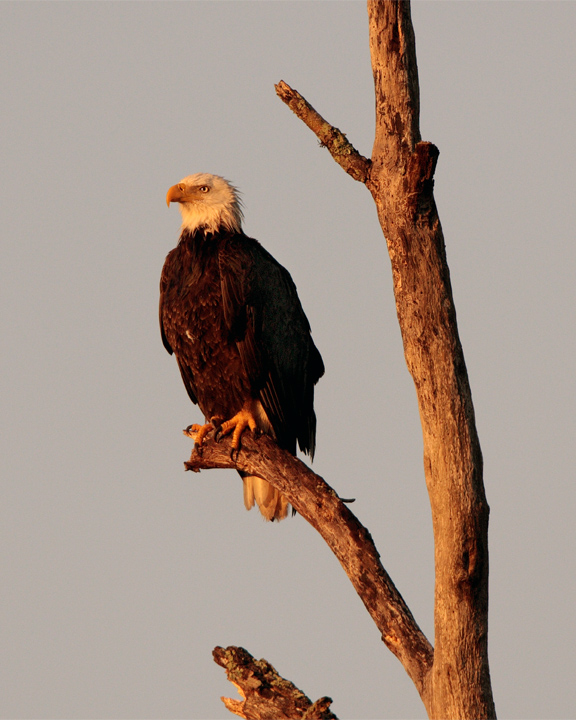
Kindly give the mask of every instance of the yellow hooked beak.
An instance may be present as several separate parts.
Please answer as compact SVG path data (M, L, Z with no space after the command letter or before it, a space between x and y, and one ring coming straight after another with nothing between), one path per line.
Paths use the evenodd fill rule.
M168 208L171 202L186 202L187 199L186 188L181 182L169 188L166 198Z

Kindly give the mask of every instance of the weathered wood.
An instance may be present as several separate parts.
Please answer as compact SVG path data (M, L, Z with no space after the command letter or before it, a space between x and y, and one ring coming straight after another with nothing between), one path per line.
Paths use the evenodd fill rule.
M212 468L234 468L264 478L285 495L294 508L317 530L337 557L378 628L385 643L400 660L420 692L424 692L424 682L432 666L433 651L396 587L384 569L370 534L332 488L301 461L279 447L267 436L256 437L246 431L242 437L242 450L231 459L231 438L224 438L216 443L210 433L200 452L194 447L190 460L185 465L186 469L195 471Z
M257 660L243 648L231 646L226 648L216 647L213 652L214 661L226 670L227 676L243 698L239 700L221 697L228 710L237 715L248 720L339 720L329 709L332 702L331 698L325 697L313 702L292 683L280 676L272 665L265 660Z
M431 504L435 543L435 650L432 670L420 690L430 718L476 718L495 717L487 652L488 595L488 506L484 492L482 455L476 429L470 387L457 325L444 240L433 196L433 177L438 155L435 145L421 141L419 125L419 88L414 34L408 0L368 0L369 33L376 102L376 133L368 175L355 177L365 183L373 196L391 260L397 313L403 340L406 363L415 383L423 432L425 475Z
M408 2L368 1L370 42L376 94L376 132L368 187L374 198L391 259L397 313L403 340L406 363L416 386L424 443L424 466L432 513L435 542L435 656L428 690L423 698L431 718L480 718L496 716L491 691L487 649L488 593L488 507L484 491L482 457L476 428L470 387L458 331L442 230L434 201L432 176L439 151L430 143L421 143L419 127L419 101L415 43Z

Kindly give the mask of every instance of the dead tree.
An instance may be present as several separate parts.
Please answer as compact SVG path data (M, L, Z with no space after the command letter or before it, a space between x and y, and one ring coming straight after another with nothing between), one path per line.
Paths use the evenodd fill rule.
M359 155L343 133L326 122L300 94L281 81L276 87L277 94L312 130L342 168L356 180L364 183L374 199L391 260L397 314L403 339L405 358L416 388L424 443L424 471L431 505L435 546L435 628L434 647L429 643L381 563L369 533L323 480L264 436L258 439L245 434L241 454L231 461L229 441L206 443L201 456L194 451L186 468L234 467L262 477L280 490L299 513L319 531L338 558L381 633L383 641L403 665L418 690L430 718L495 718L487 651L488 591L488 508L483 483L483 469L469 382L458 332L443 235L433 195L433 178L439 150L431 143L421 141L419 126L419 93L414 34L408 0L368 0L370 45L376 97L376 132L371 160ZM233 711L247 718L271 717L249 709L248 699L260 687L248 671L248 682L236 684L247 699Z

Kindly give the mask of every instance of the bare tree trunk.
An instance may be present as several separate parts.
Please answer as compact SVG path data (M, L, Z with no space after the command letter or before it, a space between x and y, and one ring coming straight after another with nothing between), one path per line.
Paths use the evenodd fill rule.
M376 96L376 132L368 186L374 198L391 259L397 312L403 340L406 363L416 386L424 443L424 467L432 511L435 546L435 641L434 660L426 702L430 718L477 718L494 716L487 650L488 607L488 509L482 478L482 457L476 430L471 393L459 336L442 231L433 196L432 178L439 152L433 145L421 142L419 126L419 96L415 46L409 2L368 1L371 52Z
M419 126L419 89L414 35L408 0L368 0L370 45L376 97L376 133L371 161L363 159L339 131L331 128L298 94L282 82L277 87L278 94L313 129L338 162L353 178L365 183L373 195L392 264L395 298L407 366L415 383L423 432L425 474L432 510L435 545L435 645L433 665L421 695L431 718L479 718L495 716L490 680L487 649L488 603L488 508L482 478L482 457L476 429L470 388L457 326L443 236L433 196L433 176L439 152L434 145L421 141Z
M408 0L368 0L371 53L376 95L376 133L371 161L361 156L340 131L330 125L295 91L281 81L276 92L315 133L337 161L354 179L365 183L373 196L391 260L395 297L406 362L416 388L424 442L424 469L432 511L435 546L435 648L431 648L383 567L368 532L324 483L301 463L276 448L266 437L257 442L247 438L244 451L234 463L229 459L228 450L210 442L201 457L193 451L188 469L233 466L262 476L279 489L302 515L318 529L340 560L389 647L401 661L419 692L431 719L495 718L487 654L488 600L488 508L482 478L482 456L476 430L471 393L458 331L443 236L433 196L433 176L439 151L433 144L421 141L419 126L419 96L414 34Z

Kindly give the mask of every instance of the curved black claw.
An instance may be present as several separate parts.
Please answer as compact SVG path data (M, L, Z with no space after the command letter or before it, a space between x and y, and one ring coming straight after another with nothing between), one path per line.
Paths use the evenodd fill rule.
M214 429L214 442L220 442L222 435L221 427L223 423L222 418L214 416L210 419L210 423Z
M230 457L232 461L236 462L238 461L242 445L242 437L241 435L238 439L238 447L236 448L232 447L230 454ZM234 458L234 454L236 451L236 458Z

